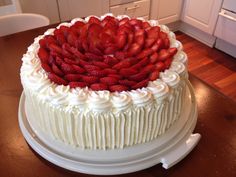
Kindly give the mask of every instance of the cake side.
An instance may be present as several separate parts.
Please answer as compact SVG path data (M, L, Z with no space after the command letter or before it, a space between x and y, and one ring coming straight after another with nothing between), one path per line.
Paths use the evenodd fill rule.
M94 91L88 88L71 88L68 86L58 85L50 81L46 73L42 68L37 53L39 46L39 40L44 36L39 36L29 48L27 52L23 57L23 64L21 70L21 77L27 103L37 114L34 118L42 129L53 137L72 145L84 148L100 149L113 148L119 148L149 141L164 133L178 118L180 114L185 96L185 79L187 79L187 71L186 69L187 57L183 51L181 43L176 40L174 33L170 32L166 26L161 25L160 28L167 33L170 40L170 46L177 47L178 51L169 69L160 74L160 78L149 82L148 86L134 90L121 92L99 91ZM55 29L50 29L44 35L52 34ZM74 19L72 23L62 24L60 25L70 25L81 19ZM157 25L157 21L151 21L151 25Z

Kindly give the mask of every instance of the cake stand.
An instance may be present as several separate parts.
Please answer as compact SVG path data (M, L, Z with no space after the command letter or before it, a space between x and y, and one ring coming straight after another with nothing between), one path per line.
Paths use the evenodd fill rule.
M158 137L157 139L150 142L130 147L125 147L124 149L106 150L86 150L74 147L64 144L61 142L53 139L45 134L34 124L28 121L27 117L34 116L27 107L25 103L25 96L23 91L20 99L18 115L19 121L19 125L24 137L30 146L41 156L52 163L68 170L89 174L104 175L110 175L123 174L137 171L148 168L162 162L163 168L167 169L174 165L184 158L196 145L200 139L201 135L197 133L192 133L195 127L197 120L197 107L195 98L191 84L187 81L187 88L188 96L185 101L185 108L182 113L180 118L175 123L166 133Z

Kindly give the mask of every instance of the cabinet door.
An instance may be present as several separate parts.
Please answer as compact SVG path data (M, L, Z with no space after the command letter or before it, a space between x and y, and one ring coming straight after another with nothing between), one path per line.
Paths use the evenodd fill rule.
M180 16L182 5L182 0L158 0L157 5L157 19L158 19L160 24L165 24L180 20Z
M217 19L220 8L221 8L222 0L185 0L185 3L183 11L182 20L187 23L207 33L212 34L213 34L214 28L216 24Z

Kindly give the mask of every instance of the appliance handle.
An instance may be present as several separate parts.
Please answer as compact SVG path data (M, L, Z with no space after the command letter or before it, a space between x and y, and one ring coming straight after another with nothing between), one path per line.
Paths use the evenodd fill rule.
M223 9L222 9L220 13L219 14L219 15L228 19L236 22L236 18L228 14L227 15L227 11Z

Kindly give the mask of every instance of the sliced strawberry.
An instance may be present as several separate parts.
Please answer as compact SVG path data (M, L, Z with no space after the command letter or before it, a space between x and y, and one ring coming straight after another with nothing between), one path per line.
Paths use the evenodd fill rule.
M151 49L155 52L156 52L160 49L163 48L164 43L162 39L158 38L160 39L156 39L158 40L152 45Z
M88 84L92 84L98 82L99 78L94 76L87 76L83 75L85 76L81 76L83 81Z
M47 42L45 38L43 38L39 40L39 43L40 47L45 48L47 48Z
M122 78L122 76L118 74L109 74L106 76L116 78L119 80L123 79Z
M142 25L143 29L147 29L151 27L151 26L148 22L144 21L143 23L142 21Z
M153 64L157 62L158 60L158 54L156 52L154 53L149 57L151 65L152 64Z
M147 86L149 81L150 80L146 79L144 80L143 80L132 86L131 88L134 89L142 88Z
M145 41L145 48L149 48L153 45L156 40L157 39L151 38L147 38Z
M126 86L131 87L137 83L137 82L126 79L122 80L119 80L119 82L121 85L125 85Z
M120 26L128 22L129 20L129 18L127 17L123 18L119 21L119 26Z
M58 33L60 34L55 35L56 39L61 46L65 43L66 43L66 39L64 35L62 33Z
M73 69L74 67L75 72L80 74L85 73L85 69L77 65L72 65Z
M64 62L61 58L57 56L55 62L56 60L56 64L59 66Z
M76 73L76 71L73 66L70 65L64 62L61 64L61 70L66 74Z
M64 43L62 47L63 49L68 51L72 53L77 57L80 59L86 59L86 57L79 51L74 47L73 47L66 43Z
M145 40L144 36L140 35L138 36L136 36L134 41L140 45L141 46L143 46L145 42Z
M72 65L73 64L78 65L79 64L79 60L75 60L67 58L64 58L64 61L68 64Z
M74 82L69 82L69 84L70 88L74 88L78 87L82 88L87 86L88 85L84 82L78 82L72 81Z
M148 49L145 49L137 55L137 58L140 59L147 57L152 54L153 54L153 51L151 49L147 48Z
M57 45L52 43L53 44L49 44L49 48L50 50L60 54L62 53L62 48L61 47Z
M97 91L104 90L108 90L108 86L106 84L102 83L93 83L95 84L91 84L90 87L92 90Z
M152 38L156 40L159 36L160 31L160 27L156 26L152 27L151 28L147 30L147 36L148 38Z
M129 24L131 24L133 26L140 26L140 29L142 25L142 21L138 19L134 18L129 20Z
M116 51L114 56L116 56L114 57L120 60L122 60L126 58L127 56L127 52L120 51Z
M109 68L111 67L107 64L103 62L97 61L93 61L92 64L96 66L97 66L102 69Z
M138 82L143 80L147 78L147 73L142 71L141 72L134 75L132 75L128 77L130 79L128 80L137 81Z
M104 56L104 63L108 64L108 65L112 66L118 63L120 61L116 58L111 56ZM116 53L117 53L117 52L116 51Z
M105 84L108 85L114 85L118 83L118 79L115 77L108 77L110 76L106 77L100 78L100 82Z
M68 44L70 44L72 46L76 46L76 44L77 36L73 33L69 33L67 36L67 40Z
M51 54L49 57L48 63L50 66L54 63L56 63L55 60L55 59Z
M163 49L159 51L158 55L159 55L158 59L161 61L165 61L166 59L170 57L170 53L167 51L169 50Z
M141 51L142 47L142 46L137 43L135 43L131 44L131 45L127 52L128 54L128 56L132 56L136 55Z
M46 63L41 63L41 67L47 72L49 73L53 72L50 66Z
M113 66L112 68L118 70L123 69L121 68L126 68L130 67L130 62L127 60L123 60Z
M90 63L89 62L82 59L79 60L79 65L83 67L86 65L90 65Z
M68 85L68 82L60 77L53 73L49 73L48 76L49 79L53 82L59 85Z
M104 51L104 54L108 55L113 54L118 50L117 46L114 44L108 44L110 45L106 47Z
M137 31L136 29L134 33L135 37L140 36L146 37L144 36L146 36L146 33L144 29L138 29Z
M119 48L117 49L123 49L126 43L127 39L127 34L125 33L123 34L121 34L117 35L115 39L117 47Z
M167 70L170 66L172 62L172 59L171 58L167 58L164 62L164 63L166 67Z
M70 28L67 26L62 25L61 27L60 25L59 31L64 34L64 35L66 38L69 33Z
M124 51L128 50L132 44L134 40L134 35L131 31L130 33L128 33L127 39L127 43L124 48Z
M100 32L99 37L101 43L100 46L101 44L104 49L106 47L104 46L108 46L106 45L114 42L114 41L113 37L109 35L106 33L101 33Z
M132 68L122 68L122 70L121 68L119 72L122 76L126 77L130 75L133 75L138 73L138 70L136 70Z
M106 75L113 74L117 74L117 70L109 68L105 68L104 71L108 74Z
M112 92L120 92L129 90L129 87L128 87L124 85L113 85L109 87L109 90Z
M177 52L177 48L173 47L168 49L168 54L169 52L170 56L174 56Z
M91 16L89 19L88 23L91 23L89 24L93 23L100 24L101 23L100 19L96 18L95 16Z
M84 54L86 55L85 56L89 59L93 61L103 61L103 57L89 52L88 52Z
M151 81L153 81L159 78L159 75L161 73L157 70L155 71L151 73L150 72L149 79Z
M168 38L165 38L164 41L164 48L167 49L170 47L170 42Z
M156 66L152 64L150 64L146 66L142 69L142 72L150 73L154 71L156 68Z
M100 70L100 67L90 64L87 64L83 66L85 70L89 71L87 72L94 70Z
M77 21L72 25L78 29L82 29L80 28L85 25L85 23L81 21Z
M98 69L100 70L91 70L87 72L92 76L95 76L100 78L105 76L106 74L107 73L103 70L102 70Z
M63 48L62 49L62 56L66 57L67 58L74 58L73 54Z
M129 57L124 59L129 61L131 65L134 65L138 63L139 62L141 61L135 57Z
M66 74L64 77L66 80L70 82L75 81L79 81L81 79L81 75L77 74Z
M42 63L48 63L49 58L49 54L45 48L40 47L38 51L38 55Z
M156 66L156 70L160 71L160 72L165 70L166 68L165 64L162 62L160 61L155 64Z
M49 45L52 44L57 44L57 42L54 36L52 35L47 35L43 38L46 40L46 45L48 49L49 47Z
M98 37L101 32L102 32L103 28L100 24L93 23L91 24L90 25L88 29L88 30L87 34L88 32L87 36L88 34L88 39L89 41L94 39L94 38Z
M144 58L136 64L131 67L136 70L140 70L141 69L149 63L149 59L146 57Z
M64 76L64 74L62 70L55 64L52 64L52 69L55 74L59 76Z

